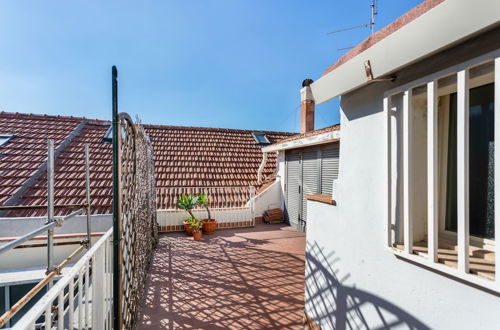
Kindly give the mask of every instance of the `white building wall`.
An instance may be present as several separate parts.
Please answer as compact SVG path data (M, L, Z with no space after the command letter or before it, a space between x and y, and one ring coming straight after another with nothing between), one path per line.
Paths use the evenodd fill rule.
M382 111L382 99L385 83L378 83L343 97L341 103L342 147L340 151L340 175L336 195L337 206L308 201L308 218L306 268L306 311L323 329L366 328L390 328L386 324L392 324L391 328L442 329L498 329L500 325L500 300L498 296L398 258L386 248L387 238L386 199L385 117Z
M11 217L9 218L0 218L0 237L17 237L28 233L44 225L47 219L43 217ZM86 215L79 215L66 220L61 227L56 227L54 231L55 235L63 234L86 233ZM105 233L112 225L113 220L111 214L106 214L102 215L91 215L91 226L92 232L98 232Z
M283 199L283 191L281 187L281 178L278 177L274 183L261 193L255 197L255 216L259 217L263 215L266 210L277 208L281 208L282 203Z
M280 191L281 189L280 195L281 193L280 207L283 211L285 208L285 189L286 177L285 156L285 152L286 151L282 150L278 152L276 163L277 169L277 176L280 180Z
M238 226L248 226L248 224L252 222L252 213L250 207L238 207L240 208L210 209L211 215L212 218L217 220L219 225L226 223L242 223ZM186 211L180 210L157 210L157 220L160 228L170 226L183 226L184 221L190 216ZM206 210L202 209L192 210L193 215L199 219L204 219L208 218ZM179 228L165 229L164 231L184 230L184 228Z

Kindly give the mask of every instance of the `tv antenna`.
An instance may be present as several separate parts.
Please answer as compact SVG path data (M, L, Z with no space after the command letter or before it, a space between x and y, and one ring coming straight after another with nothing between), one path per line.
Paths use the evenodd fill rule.
M369 27L371 28L371 34L375 33L374 32L375 22L375 18L378 13L378 0L372 0L371 3L371 18L370 23L354 26L341 29L334 31L326 33L329 34L335 34L341 32L343 32L360 28ZM353 48L351 47L346 47L349 48ZM345 49L347 48L343 48L341 49Z

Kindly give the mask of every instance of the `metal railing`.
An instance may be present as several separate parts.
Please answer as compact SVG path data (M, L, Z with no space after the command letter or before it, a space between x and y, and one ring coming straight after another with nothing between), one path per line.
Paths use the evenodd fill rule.
M15 329L34 329L38 328L49 329L113 329L113 271L112 228L93 245L65 275L61 277L55 285L16 323Z
M54 205L54 174L55 170L54 157L54 140L48 140L47 175L47 205L15 206L0 206L0 210L9 211L23 209L47 208L47 222L42 226L0 247L0 255L9 251L40 234L47 232L47 265L46 276L18 301L6 312L0 316L0 327L6 325L11 327L10 319L15 315L39 292L46 286L48 291L52 288L54 278L60 275L63 268L67 265L86 248L91 249L91 230L90 187L89 158L89 146L85 144L85 162L86 184L86 202L80 205L76 204L66 205ZM56 266L54 264L54 229L63 225L65 221L86 212L87 218L87 232L86 238L81 242L81 246L69 255L63 262ZM58 207L79 208L65 216L55 216L53 210Z
M191 194L195 195L203 193L208 195L208 206L213 209L220 208L234 208L249 207L249 202L255 195L255 187L251 186L227 186L225 187L169 187L157 188L157 207L159 210L170 209L175 209L176 200L181 197L182 194Z
M255 226L255 187L251 186L235 186L233 187L183 187L157 188L158 222L160 227L160 231L169 231L182 230L181 226L188 215L185 211L176 209L175 202L183 194L198 194L203 193L208 195L208 205L212 218L217 220L219 228L246 227ZM198 206L191 210L195 217L200 219L204 219L208 216L205 208Z

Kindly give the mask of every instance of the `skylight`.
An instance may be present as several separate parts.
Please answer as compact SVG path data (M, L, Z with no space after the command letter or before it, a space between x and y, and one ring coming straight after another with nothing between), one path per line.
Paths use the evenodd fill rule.
M270 142L268 138L265 133L263 133L253 132L252 134L255 140L258 144L270 144Z
M0 134L0 147L3 146L10 140L14 137L14 135L4 134Z
M110 125L103 138L101 142L104 143L111 143L112 141L112 126Z

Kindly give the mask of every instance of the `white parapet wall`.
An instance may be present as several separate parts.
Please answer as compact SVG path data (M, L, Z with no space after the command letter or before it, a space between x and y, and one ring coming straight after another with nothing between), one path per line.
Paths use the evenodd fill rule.
M281 185L278 179L272 184L257 195L248 201L244 207L218 208L210 208L211 216L218 221L218 228L250 227L255 225L255 217L261 217L266 210L274 208L281 208L283 198ZM183 222L190 216L186 211L174 209L161 209L157 211L157 217L160 231L164 232L175 231L184 231ZM205 219L208 217L205 209L195 209L191 212L199 219Z
M45 232L38 236L23 243L21 247L6 252L0 256L0 285L11 278L15 279L17 271L23 273L26 268L35 269L46 266L47 250L46 245L47 241ZM54 231L54 264L60 263L70 254L80 246L80 242L86 238L87 226L86 216L80 215L66 220L61 227L56 227ZM11 218L0 218L0 246L5 244L42 226L46 223L46 218L42 217L15 217ZM97 241L103 233L107 232L112 226L112 215L91 215L92 242ZM4 274L8 269L13 275Z
M254 225L252 207L240 207L238 208L217 208L211 209L211 217L217 220L218 224L218 228L249 227ZM179 210L157 210L157 219L160 231L180 231L184 230L183 224L184 220L188 218L189 214L185 211ZM204 219L208 218L206 210L200 209L192 210L193 215L199 219Z
M264 213L266 211L270 209L278 208L282 208L283 194L281 184L279 178L272 184L254 198L255 204L255 217L261 217Z
M44 225L47 220L45 217L8 217L4 218L0 218L0 237L18 237L28 233ZM66 220L61 227L56 227L54 231L55 235L62 234L67 234L86 233L86 226L87 224L85 215L79 215ZM112 225L113 220L111 214L106 214L102 215L91 215L91 232L106 232Z

